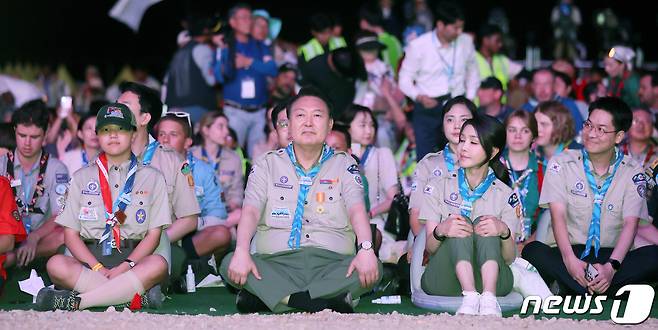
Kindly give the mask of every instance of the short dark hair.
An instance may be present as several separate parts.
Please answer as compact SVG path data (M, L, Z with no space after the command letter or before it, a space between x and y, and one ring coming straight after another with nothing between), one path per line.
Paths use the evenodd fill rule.
M371 5L368 4L361 7L359 13L359 19L364 20L370 25L379 27L383 26L384 18L382 13Z
M317 88L313 86L306 86L301 88L297 95L294 96L289 99L286 105L286 113L288 118L290 118L292 106L301 98L306 96L319 98L325 103L328 109L329 117L332 118L333 103L329 99L322 91Z
M496 34L498 34L502 35L502 29L498 26L493 24L487 23L481 26L478 32L477 37L478 42L481 46L481 44L484 38L492 36Z
M169 113L162 117L159 122L158 125L162 122L165 121L172 121L177 123L181 125L185 137L192 137L192 128L189 123L187 118L183 117L179 117L171 113Z
M330 29L334 26L332 19L328 15L321 13L312 15L309 19L310 30L314 32L321 32Z
M642 79L643 77L649 76L651 79L651 86L654 87L658 87L658 72L654 71L646 71L641 74Z
M565 84L568 87L572 85L572 79L565 73L558 71L553 70L553 74L556 79L558 79L562 80Z
M10 123L0 123L0 148L5 148L13 152L16 147L15 134L14 126Z
M454 105L460 104L464 105L469 111L474 118L477 114L477 106L470 100L464 96L457 96L449 100L448 100L442 108L441 117L441 122L442 122L446 114L451 110Z
M338 132L344 135L345 140L348 147L348 149L351 145L351 136L347 127L341 123L335 123L332 129L332 132Z
M274 128L276 129L277 121L278 116L281 112L286 111L287 106L287 102L280 102L276 104L275 104L271 113L270 119Z
M140 108L140 113L148 113L151 115L151 119L148 125L149 131L153 130L155 125L162 115L163 105L158 92L151 88L139 83L126 81L120 84L120 93L131 92L137 95L139 100Z
M615 97L601 97L589 105L589 113L595 110L601 110L610 114L613 118L613 125L616 131L621 131L628 132L632 124L633 116L630 108L622 99Z
M506 128L499 120L491 116L483 114L474 117L465 121L460 131L461 136L466 126L471 126L477 133L480 144L484 150L488 164L492 169L499 180L508 185L510 185L510 180L508 172L504 165L500 162L500 157L506 145ZM497 153L493 155L494 147L498 149Z
M479 88L482 89L493 89L501 91L504 91L503 86L501 81L495 77L491 76L492 77L488 77L482 81Z
M453 1L444 0L438 3L436 7L436 21L440 21L446 24L454 24L458 20L464 21L465 17L463 7L459 4Z
M82 131L85 123L90 119L95 118L96 118L97 114L97 110L96 113L89 112L82 115L79 121L78 120L77 131Z
M234 16L237 12L238 10L245 9L251 11L251 7L249 4L242 2L238 2L229 9L228 14L228 18L230 18Z
M363 113L371 117L374 125L375 137L378 129L378 123L376 118L374 114L370 108L361 105L353 104L349 104L345 109L338 120L338 122L345 126L346 126L348 129L352 122L355 118L358 113Z
M12 125L15 129L19 124L27 126L35 125L43 130L45 135L49 125L50 112L46 104L41 100L33 100L24 104L12 114Z

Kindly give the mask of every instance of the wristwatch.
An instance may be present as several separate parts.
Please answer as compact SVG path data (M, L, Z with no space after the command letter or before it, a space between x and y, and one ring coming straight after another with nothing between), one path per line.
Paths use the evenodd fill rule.
M366 250L371 250L373 246L371 241L364 241L358 245L358 249L359 251L363 249Z
M434 238L438 241L441 242L446 241L444 240L448 237L444 235L438 235L436 231L436 230L438 227L439 226L435 227L432 233Z
M620 269L621 265L621 263L617 260L610 258L612 259L608 259L608 263L610 263L612 267L615 271L618 271Z
M126 259L123 261L127 262L130 268L131 269L135 267L136 263L133 261L129 259Z

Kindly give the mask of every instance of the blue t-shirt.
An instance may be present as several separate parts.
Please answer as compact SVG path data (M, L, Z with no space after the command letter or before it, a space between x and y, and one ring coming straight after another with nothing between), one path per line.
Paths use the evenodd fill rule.
M224 83L223 93L226 100L232 101L244 106L262 106L268 101L267 77L274 77L277 73L277 66L273 59L270 48L261 42L251 38L245 43L235 42L236 52L253 59L252 65L248 68L235 69L234 62L229 59L229 50L226 48L219 50L221 52L214 66L214 70L217 81ZM255 94L253 98L243 98L242 89L243 81L253 80L255 88Z
M195 185L194 189L201 211L200 217L209 216L214 216L223 219L227 219L227 213L226 206L222 197L222 188L218 183L212 166L194 157L193 156L192 172Z

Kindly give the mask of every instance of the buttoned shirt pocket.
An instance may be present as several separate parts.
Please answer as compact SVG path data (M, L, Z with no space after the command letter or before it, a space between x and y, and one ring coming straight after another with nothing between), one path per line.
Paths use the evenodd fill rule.
M340 202L341 197L340 192L333 189L334 190L320 191L315 193L312 197L314 206L312 210L313 213L317 218L320 225L330 228L334 228L338 229L347 227L349 216L345 208L344 204Z
M296 202L297 196L294 194L292 189L274 189L273 193L274 195L271 201L267 204L267 208L265 210L266 214L264 214L266 225L273 228L291 228L294 218L296 207Z
M86 195L82 194L80 198L80 208L77 213L77 219L80 223L81 231L80 229L81 236L85 239L100 239L105 227L106 218L104 205L100 195Z

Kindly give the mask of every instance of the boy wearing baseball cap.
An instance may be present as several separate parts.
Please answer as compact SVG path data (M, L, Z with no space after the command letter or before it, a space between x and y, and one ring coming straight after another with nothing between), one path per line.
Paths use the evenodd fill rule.
M123 304L132 301L131 307L155 307L161 303L159 297L140 296L148 289L163 280L167 273L167 263L163 257L153 253L158 245L163 228L171 224L166 185L161 172L140 163L130 149L136 128L135 118L127 106L117 103L111 103L101 108L97 116L96 130L101 150L97 160L76 172L72 177L64 210L55 221L64 227L65 244L73 256L57 255L48 260L47 269L52 281L63 290L44 288L38 294L36 304L37 310L79 310L93 307ZM159 289L152 292L160 293Z

